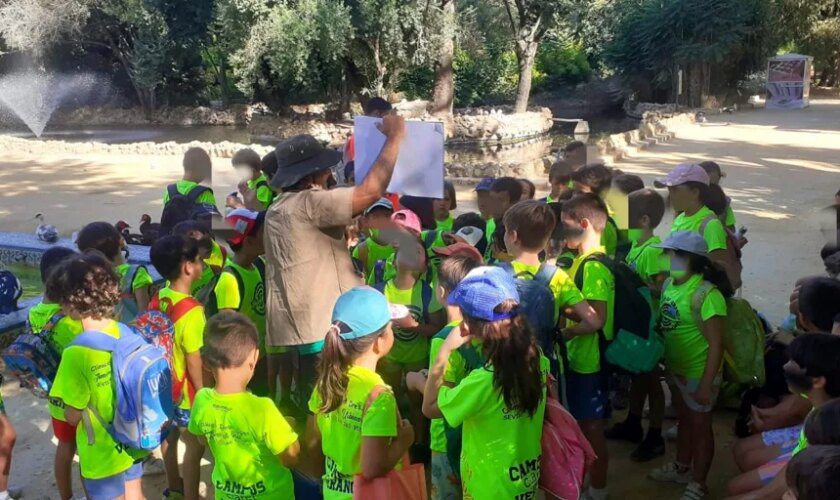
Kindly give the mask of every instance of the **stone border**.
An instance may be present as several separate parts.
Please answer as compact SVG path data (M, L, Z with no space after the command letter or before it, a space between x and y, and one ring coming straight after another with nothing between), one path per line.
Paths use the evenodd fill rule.
M638 129L623 133L613 134L599 141L594 145L607 164L617 161L628 155L656 144L674 139L676 135L672 130L678 127L695 123L695 112L685 112L663 117L657 113L645 113Z

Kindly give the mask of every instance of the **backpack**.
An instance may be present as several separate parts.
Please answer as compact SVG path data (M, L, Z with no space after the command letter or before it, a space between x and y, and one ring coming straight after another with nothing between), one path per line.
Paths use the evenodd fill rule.
M749 303L744 299L732 297L727 300L727 314L722 335L723 357L723 377L725 382L747 386L762 386L765 382L765 333L762 322ZM703 303L710 292L715 287L711 283L703 281L691 298L691 309L693 318L699 329L703 323L701 312ZM666 281L665 286L669 285L671 281Z
M461 478L460 465L460 459L462 447L462 426L453 427L449 425L445 418L443 419L444 432L446 439L446 449L447 459L452 470L456 477ZM477 349L469 343L458 348L458 352L463 358L465 362L465 368L467 373L484 366L486 361Z
M420 278L421 286L421 298L423 318L425 323L429 323L429 307L432 297L432 286L430 281L425 278ZM373 288L384 294L386 285L385 281L374 283Z
M138 335L148 343L164 350L164 356L169 364L172 376L171 389L172 401L176 404L180 403L185 396L184 388L187 384L186 373L183 379L175 379L176 372L172 363L172 357L175 333L175 323L195 307L201 307L200 303L192 297L186 297L173 306L169 298L161 298L157 293L150 301L148 309L136 318L133 326ZM186 395L191 401L194 396L194 392ZM167 305L165 312L161 309L161 305Z
M555 322L554 317L556 304L554 295L550 287L550 283L557 271L557 267L550 264L542 264L535 275L529 272L516 273L514 268L510 263L506 262L498 265L514 278L520 297L520 310L525 316L536 337L538 345L550 359L554 369L556 364L556 359L553 348L556 334Z
M64 314L56 312L39 332L33 332L28 321L24 333L19 336L3 351L2 358L8 370L19 380L22 387L26 387L38 398L48 398L60 361L60 354L50 339L50 335L58 323L64 318Z
M193 220L207 224L207 228L211 228L211 219L213 215L218 215L218 211L214 204L200 203L197 201L200 196L206 192L212 193L212 189L205 186L197 185L186 195L180 193L177 188L177 184L170 184L167 188L167 192L169 196L169 201L165 204L161 217L161 221L160 236L170 235L171 231L178 223L189 220Z
M217 284L222 273L218 274L207 286L210 290L206 300L203 304L205 308L205 313L207 317L217 314L219 310L215 290ZM231 266L226 266L222 272L228 271L234 276L237 282L240 299L240 305L237 311L241 310L245 294L245 285L243 279L238 270ZM253 263L259 273L261 282L265 283L265 262L258 257Z
M582 292L585 266L590 261L598 262L605 266L613 276L615 281L613 318L614 324L614 337L611 341L606 339L603 330L599 330L599 346L608 365L621 371L633 374L649 373L657 366L664 353L664 344L655 331L655 316L650 289L634 271L623 262L617 262L603 254L595 254L585 258L578 269L575 278L575 284Z
M140 268L145 266L135 265L130 265L123 279L120 290L121 296L120 300L116 308L117 320L122 323L127 324L132 324L139 312L139 308L133 288L133 282Z
M121 337L117 339L101 332L89 331L81 333L70 345L83 347L112 353L112 370L116 392L116 402L113 422L107 423L95 408L88 406L89 410L116 441L130 448L151 451L161 445L163 431L173 417L174 405L170 396L172 376L165 351L162 347L150 344L128 326L118 323ZM89 440L94 438L87 411L82 418Z
M546 393L546 403L541 442L540 474L539 487L554 498L565 500L578 500L582 492L585 472L597 457L592 447L582 432L576 420L562 405L551 388L556 385L549 376L549 387Z
M726 248L726 274L733 291L742 287L742 276L743 266L741 260L742 254L741 249L734 232L724 226L723 227L727 237ZM704 234L707 226L711 221L717 219L715 215L711 215L702 221L699 230L699 234L705 238Z
M0 314L8 314L18 310L18 301L21 297L23 293L23 289L20 281L11 271L5 270L0 270Z

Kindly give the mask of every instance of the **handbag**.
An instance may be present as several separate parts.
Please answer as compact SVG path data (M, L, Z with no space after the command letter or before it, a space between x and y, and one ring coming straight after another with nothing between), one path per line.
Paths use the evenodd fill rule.
M402 459L402 466L400 470L395 469L380 477L367 479L360 474L354 475L353 499L424 500L428 499L426 487L425 471L422 463L411 464L407 452ZM387 390L384 386L373 387L364 408L365 413L378 396ZM401 424L401 417L397 409L397 424Z

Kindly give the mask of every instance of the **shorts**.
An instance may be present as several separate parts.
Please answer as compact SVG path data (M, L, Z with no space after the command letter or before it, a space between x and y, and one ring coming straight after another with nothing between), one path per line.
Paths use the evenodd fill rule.
M72 426L66 422L52 417L52 424L55 436L59 442L66 443L75 443L77 426Z
M443 453L432 452L431 459L431 487L430 500L460 500L462 497L462 489L460 481L453 471L449 460L447 454Z
M92 500L109 500L123 496L125 493L125 484L130 481L140 479L143 474L143 470L142 461L135 463L127 470L109 477L98 479L90 479L82 478L88 498Z
M767 431L761 432L762 441L767 447L780 446L781 450L783 454L792 452L794 448L798 445L800 435L803 425L795 426Z
M695 412L702 413L708 413L712 411L715 405L720 389L721 379L719 374L714 380L713 385L711 400L709 405L701 405L696 402L691 395L699 388L700 379L688 379L679 375L669 374L668 379L669 385L673 388L677 388L681 394L684 402L689 409Z
M608 375L603 372L588 374L582 374L569 370L564 375L564 405L576 420L605 420L611 418L611 408L609 400Z
M173 420L172 420L174 425L180 428L187 428L189 423L191 411L190 409L184 409L177 406L174 411Z
M390 380L395 381L404 379L405 374L409 372L419 371L424 369L428 369L428 359L420 360L408 363L396 362L384 358L380 358L377 368L377 372L382 376L386 383Z
M792 452L787 452L761 466L757 469L762 485L767 485L772 482L775 478L784 468L790 460L792 456Z
M313 343L288 346L272 346L266 345L265 349L267 354L279 354L296 353L299 355L303 356L315 354L319 354L323 349L324 341L318 341Z

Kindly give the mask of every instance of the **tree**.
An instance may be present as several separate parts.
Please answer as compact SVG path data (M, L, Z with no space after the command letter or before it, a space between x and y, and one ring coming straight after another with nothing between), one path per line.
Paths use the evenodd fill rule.
M569 13L573 4L573 0L502 0L505 8L512 33L514 38L519 70L519 81L516 98L515 107L515 112L523 112L527 110L532 84L532 73L539 44L549 29L557 25L562 16Z
M433 97L432 114L437 115L451 115L453 110L455 95L455 79L454 70L456 14L456 0L442 0L441 8L443 15L443 21L440 35L441 39L438 52L438 57L435 63L435 71L433 89Z
M63 40L78 35L90 14L86 2L75 0L7 0L0 4L0 35L10 48L23 51L32 51L36 56L40 56L44 50Z

